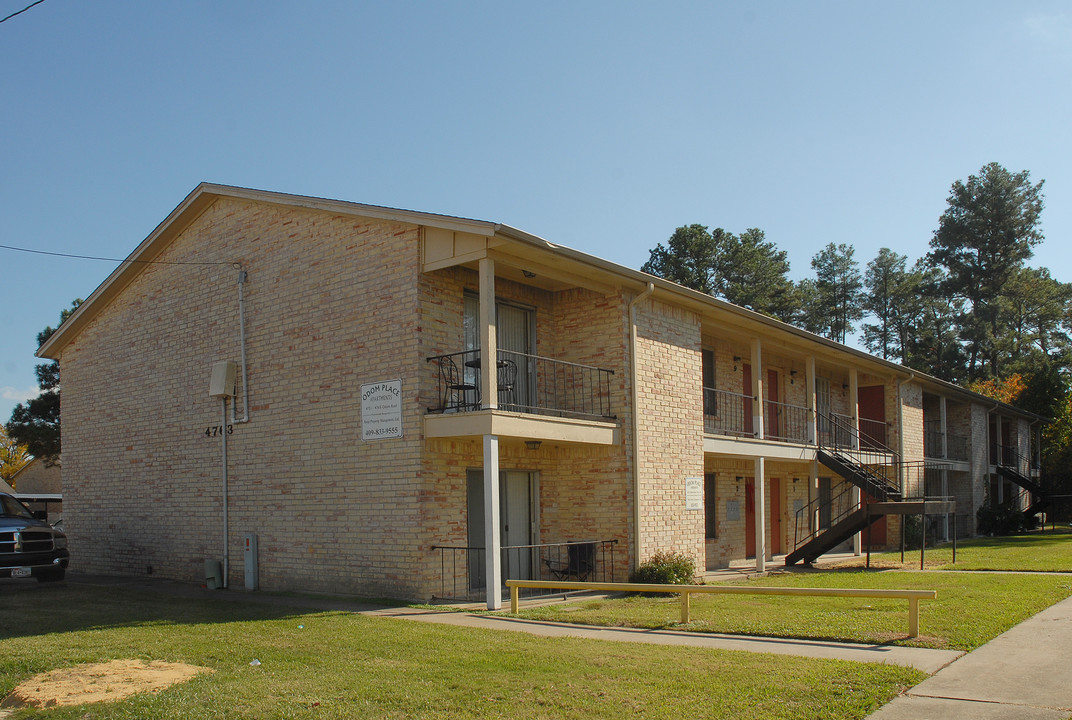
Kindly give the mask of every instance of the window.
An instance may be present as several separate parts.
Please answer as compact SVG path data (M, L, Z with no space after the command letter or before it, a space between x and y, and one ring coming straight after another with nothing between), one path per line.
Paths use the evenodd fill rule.
M701 350L702 369L703 411L705 415L718 415L717 403L715 365L715 356L713 350Z
M716 490L717 476L715 473L707 473L705 476L705 492L704 496L705 510L705 526L706 530L705 534L707 539L715 539L718 537L717 530L717 494Z

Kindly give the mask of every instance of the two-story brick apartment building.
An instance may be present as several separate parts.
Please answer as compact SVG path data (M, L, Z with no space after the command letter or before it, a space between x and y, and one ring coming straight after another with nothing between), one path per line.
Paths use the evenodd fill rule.
M65 521L76 566L85 571L201 579L205 559L227 559L229 583L242 583L244 536L257 534L260 585L418 598L478 593L496 606L503 575L585 574L621 579L656 550L683 550L708 569L753 556L758 566L835 524L864 497L896 501L925 494L955 497L959 534L973 533L975 512L989 491L1019 501L1020 488L996 479L1031 475L1028 455L1034 416L689 289L559 246L502 224L205 184L195 189L39 350L60 361L63 374ZM901 517L891 515L888 527L871 526L873 541L895 536Z

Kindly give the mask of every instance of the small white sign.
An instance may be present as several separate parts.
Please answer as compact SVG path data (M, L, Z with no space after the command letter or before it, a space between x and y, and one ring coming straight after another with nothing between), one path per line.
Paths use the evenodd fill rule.
M686 510L704 510L703 499L703 479L698 477L685 478L685 490Z
M402 418L402 386L401 379L361 385L362 440L373 440L403 437Z

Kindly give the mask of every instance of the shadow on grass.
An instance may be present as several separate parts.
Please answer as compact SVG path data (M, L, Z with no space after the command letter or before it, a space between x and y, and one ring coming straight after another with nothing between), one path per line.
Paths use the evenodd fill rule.
M89 581L74 579L59 583L44 583L0 580L0 604L4 609L5 622L0 623L0 639L34 636L83 630L154 625L191 625L294 618L324 612L362 610L384 605L380 603L368 604L346 598L247 594L243 591L210 591L196 586L157 580L110 578Z

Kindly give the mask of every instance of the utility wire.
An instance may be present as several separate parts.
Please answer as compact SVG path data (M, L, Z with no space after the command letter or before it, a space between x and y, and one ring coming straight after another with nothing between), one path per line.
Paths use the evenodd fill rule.
M7 16L2 19L0 19L0 23L6 22L8 20L16 16L25 12L35 6L41 4L46 0L37 0L28 6L18 11Z
M104 261L110 262L173 265L196 265L203 266L226 265L237 265L237 263L224 261L210 262L199 262L140 260L121 259L93 256L71 254L30 249L6 245L0 245L0 249L4 249L35 254L60 257ZM37 0L41 3L45 0Z

